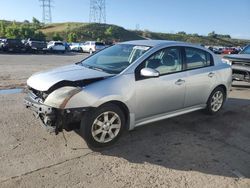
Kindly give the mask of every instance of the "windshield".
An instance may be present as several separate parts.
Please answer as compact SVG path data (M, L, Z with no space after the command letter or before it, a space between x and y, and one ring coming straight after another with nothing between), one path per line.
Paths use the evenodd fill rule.
M150 47L144 46L139 46L127 44L118 44L111 47L105 49L96 54L93 55L86 59L81 62L82 65L89 68L98 70L103 71L114 74L117 74L121 72L145 53Z
M243 50L241 53L242 54L250 54L250 45L245 48Z

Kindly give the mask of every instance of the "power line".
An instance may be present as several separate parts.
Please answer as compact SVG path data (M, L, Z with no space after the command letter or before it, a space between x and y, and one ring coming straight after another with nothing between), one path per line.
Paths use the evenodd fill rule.
M102 23L106 23L106 4L105 0L90 0L90 9L89 22Z
M52 19L51 6L52 8L51 4L52 0L38 0L41 2L41 6L43 10L42 16L43 20L43 23L52 23Z

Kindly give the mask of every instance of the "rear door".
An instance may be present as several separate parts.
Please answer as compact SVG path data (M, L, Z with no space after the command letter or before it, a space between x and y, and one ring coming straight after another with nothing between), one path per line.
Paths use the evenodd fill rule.
M214 86L216 82L216 73L214 70L214 63L213 58L211 54L203 50L195 48L189 47L185 47L184 60L185 58L185 68L187 73L186 84L186 93L184 107L189 107L202 104L206 104L208 98L210 94L211 90Z

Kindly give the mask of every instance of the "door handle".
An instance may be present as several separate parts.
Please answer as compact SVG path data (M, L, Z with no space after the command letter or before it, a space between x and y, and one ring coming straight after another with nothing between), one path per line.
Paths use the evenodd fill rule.
M186 80L179 79L174 83L177 85L181 85L186 82L184 81Z
M208 75L208 77L212 78L215 74L214 72L210 72Z

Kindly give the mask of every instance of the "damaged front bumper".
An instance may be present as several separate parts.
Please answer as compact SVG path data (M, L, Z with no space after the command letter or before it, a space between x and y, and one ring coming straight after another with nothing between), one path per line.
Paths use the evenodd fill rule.
M238 64L233 64L232 66L233 74L233 78L234 80L243 81L250 82L250 66L245 66Z
M29 92L27 96L24 99L24 104L27 108L31 110L36 118L40 120L40 124L50 132L55 132L55 134L57 134L64 129L68 130L72 130L73 127L74 129L76 125L79 125L81 120L84 115L85 112L90 110L91 108L85 107L87 108L66 109L59 109L48 106L44 104L42 99L38 97L34 94L30 92Z

